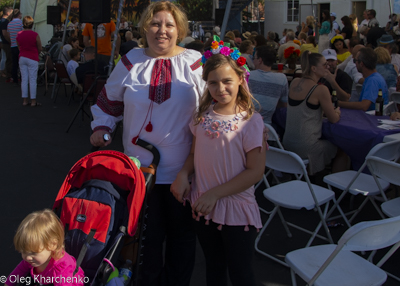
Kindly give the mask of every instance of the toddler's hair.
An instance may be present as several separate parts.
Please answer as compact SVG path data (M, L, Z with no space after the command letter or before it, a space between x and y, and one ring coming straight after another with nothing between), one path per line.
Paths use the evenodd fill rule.
M245 77L245 71L237 65L235 61L229 57L222 54L216 54L208 58L206 62L203 66L203 72L202 76L203 80L207 82L208 76L210 72L225 65L225 64L229 64L234 71L241 80L242 78L242 84L240 84L236 100L236 105L239 109L239 113L240 112L246 111L247 113L244 117L245 120L250 119L254 112L254 104L253 102L254 98L247 87L247 83ZM194 117L195 125L199 124L204 113L210 106L213 100L213 99L207 87L201 98L198 110L195 112Z
M64 229L62 223L53 211L49 209L45 209L43 210L34 212L28 215L21 223L14 237L14 244L17 251L26 253L33 252L37 253L42 251L45 249L52 250L52 257L57 260L62 257L64 246Z

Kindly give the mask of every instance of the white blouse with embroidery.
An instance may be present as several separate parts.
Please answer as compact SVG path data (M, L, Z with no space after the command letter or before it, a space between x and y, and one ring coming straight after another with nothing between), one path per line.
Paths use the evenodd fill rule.
M94 119L91 125L93 130L104 129L110 131L114 130L118 121L123 120L123 138L124 152L129 156L137 157L143 166L149 166L152 160L152 153L132 143L132 140L138 136L156 147L160 153L161 160L157 170L156 184L171 184L182 167L191 149L192 135L189 126L194 111L205 88L205 82L201 79L202 69L198 61L202 57L199 52L192 50L186 50L174 57L161 59L147 56L143 49L133 49L121 59L111 74L103 90L98 97L97 104L91 108Z

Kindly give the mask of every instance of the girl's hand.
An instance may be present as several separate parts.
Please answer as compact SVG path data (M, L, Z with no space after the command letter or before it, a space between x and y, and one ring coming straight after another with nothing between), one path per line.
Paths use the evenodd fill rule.
M214 189L211 189L204 193L193 203L192 208L194 212L200 213L203 215L207 215L214 209L215 205L219 198L218 197L213 190Z
M180 173L178 173L177 177L171 185L170 190L173 195L179 202L183 203L183 198L186 198L190 191L190 184L187 176L183 175Z

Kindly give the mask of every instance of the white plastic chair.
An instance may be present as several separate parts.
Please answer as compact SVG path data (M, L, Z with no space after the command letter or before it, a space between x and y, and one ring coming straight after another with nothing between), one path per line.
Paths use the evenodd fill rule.
M361 205L357 209L345 214L347 215L353 214L349 220L345 217L345 221L348 227L350 227L351 223L356 216L362 209L369 200L371 202L381 217L385 218L374 200L376 196L381 195L383 200L387 201L385 193L390 184L386 181L382 179L375 180L373 176L362 172L368 164L365 160L363 164L357 172L352 170L335 173L325 176L323 180L328 186L328 188L334 187L342 191L342 193L338 199L336 204L332 207L327 216L329 218L335 209L340 203L345 195L349 193L353 195L363 195L365 198ZM366 158L373 156L376 156L391 161L397 160L400 156L400 141L393 141L391 142L378 144L371 149ZM378 182L379 186L375 183Z
M263 192L265 198L273 203L274 207L267 221L259 233L255 241L255 247L256 251L273 260L283 265L288 266L285 262L259 249L258 244L264 232L276 214L280 216L281 221L287 233L288 237L292 236L288 226L290 226L307 233L311 235L306 247L310 246L316 236L333 244L333 241L326 223L325 219L328 209L330 201L336 202L334 192L325 188L312 184L309 179L304 162L298 155L292 152L272 147L267 150L267 158L266 166L271 169L297 175L303 175L305 181L295 180L279 184L272 187L267 182L267 188ZM281 208L296 210L306 209L307 210L316 210L319 217L319 222L315 229L311 231L289 222L286 222L281 212ZM322 226L326 233L326 237L317 234ZM325 205L323 213L320 208ZM341 211L340 207L337 208Z
M352 286L381 285L387 280L387 275L380 267L394 252L400 245L400 217L396 217L376 221L361 222L348 229L339 240L338 244L327 245L323 245L300 249L291 252L287 254L285 259L291 269L292 285L296 285L296 273L309 285L334 286ZM351 251L371 251L381 249L393 245L392 252L388 253L375 265Z
M268 137L268 141L272 141L276 142L279 148L284 150L284 148L280 140L279 136L273 126L264 122L265 128L267 128ZM262 179L255 185L255 189L257 189L260 185L260 184L264 182L265 185L267 185L267 177L271 172L271 170L268 171L268 172L264 174ZM310 162L309 161L308 159L302 159L305 165L306 165ZM279 183L279 180L278 179L272 171L272 175L273 175L275 180ZM268 213L270 212L265 212Z

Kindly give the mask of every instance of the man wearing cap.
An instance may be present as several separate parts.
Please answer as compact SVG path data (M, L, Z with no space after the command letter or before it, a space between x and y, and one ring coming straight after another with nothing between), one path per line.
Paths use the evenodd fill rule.
M375 27L379 27L379 23L377 19L375 18L376 16L376 11L373 9L369 9L367 13L369 21L368 23L368 27L371 28Z
M220 36L221 32L220 34L220 27L219 26L215 26L213 29L213 34L219 36Z
M365 111L370 110L375 110L375 103L378 96L379 89L381 89L383 94L384 104L388 104L388 89L386 83L384 79L376 70L377 56L373 49L369 48L361 48L357 53L354 59L357 69L362 74L365 79L359 100L358 102L349 102L339 101L339 106L344 108L353 109L357 109Z
M330 33L329 32L329 37L330 41L334 36L336 36L338 30L340 33L340 27L336 20L336 13L331 11L330 16L332 23L332 29Z
M391 56L391 63L396 66L397 66L398 70L400 70L400 56L398 53L398 47L396 43L391 35L383 35L378 41L378 45L383 47L388 50L388 51Z
M325 75L319 81L319 83L323 84L328 87L331 94L333 90L336 90L338 99L343 101L347 101L350 99L352 86L352 80L348 74L341 70L337 68L337 55L335 50L331 49L327 49L322 52L322 54L325 58L327 62L327 69Z

